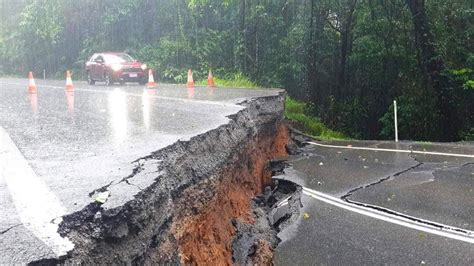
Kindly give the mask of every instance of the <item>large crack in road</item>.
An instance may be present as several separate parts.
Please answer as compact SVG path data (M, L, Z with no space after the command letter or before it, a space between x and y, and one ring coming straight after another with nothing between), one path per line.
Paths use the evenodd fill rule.
M270 262L272 258L272 250L277 246L276 230L286 217L269 224L267 217L270 207L267 200L261 198L251 199L265 192L265 187L271 185L271 172L267 166L267 160L285 155L288 138L287 128L281 123L284 95L255 98L243 103L245 109L232 116L228 124L195 137L188 141L181 141L134 162L135 166L129 176L92 191L89 195L94 201L80 211L63 217L59 232L73 241L75 248L66 256L60 258L54 263L78 263L93 264L97 262L114 264L133 263L231 264L235 262L248 263ZM124 186L137 188L135 196L124 199L115 197ZM50 263L52 260L42 260L35 263ZM97 200L106 191L106 199ZM256 238L256 231L265 233Z
M133 155L123 173L96 186L86 187L86 207L63 217L59 229L60 234L74 242L74 249L64 256L37 260L37 264L97 264L155 264L159 263L188 264L272 264L273 252L281 242L279 234L301 221L302 195L312 194L301 183L278 179L289 167L284 160L267 161L276 157L300 152L297 145L306 142L301 136L293 135L290 143L287 129L282 120L284 94L277 95L253 98L242 103L243 107L229 117L229 122L186 140L180 140L147 156ZM406 174L416 171L425 171L426 163L415 156L400 156L400 161L380 163L364 154L347 159L343 153L319 154L313 151L306 151L303 159L318 160L311 163L315 173L349 170L349 174L337 180L320 180L314 176L309 176L309 184L315 180L318 187L333 192L346 203L400 217L430 226L465 234L470 232L395 211L380 204L354 200L354 196L380 189L406 178ZM463 167L470 167L473 162L466 162L461 165L443 165L444 169L456 171ZM2 230L1 235L12 234L20 224ZM424 187L435 182L422 180ZM330 164L333 159L342 159L336 164ZM438 170L431 172L434 180ZM50 222L58 224L60 217Z
M473 231L459 227L453 226L416 216L408 214L379 205L359 200L354 200L353 197L365 191L370 191L377 187L384 187L387 182L398 182L397 177L410 176L425 165L424 161L429 159L420 160L417 156L421 156L411 153L406 155L410 158L417 164L412 165L386 176L364 185L358 186L343 193L340 199L354 206L358 206L366 209L388 214L394 217L402 218L413 222L431 227L437 228L444 231L460 233L471 238ZM435 181L434 174L438 169L442 169L444 171L466 167L472 164L472 162L461 163L462 161L454 165L447 165L446 161L438 163L430 163L427 169L432 169L433 181ZM293 131L292 137L296 140L300 147L304 147L311 139L307 136L302 135L298 132ZM295 172L291 163L283 162L279 162L281 168ZM298 162L308 156L307 154L301 158L297 156L289 161ZM305 185L298 181L298 178L288 177L292 180L303 185ZM317 154L316 157L323 159L327 157L323 155ZM347 158L343 158L346 162ZM321 182L317 182L320 186ZM284 171L282 171L284 176L285 176ZM324 165L322 162L320 165Z
M400 175L411 171L414 170L424 164L422 163L424 162L419 162L417 159L412 156L410 156L411 158L417 162L417 164L401 171L395 173L395 174L384 177L379 180L372 183L349 190L349 191L340 198L349 202L351 201L348 198L358 191L369 188L376 185L380 184L393 178L395 178Z
M471 235L473 233L471 231L450 226L439 223L434 222L408 215L398 212L379 206L371 204L360 202L355 201L350 199L352 195L364 189L368 189L374 186L381 184L386 181L390 180L396 177L414 170L418 168L425 163L420 161L412 154L408 154L412 159L418 163L416 165L383 178L377 181L351 190L341 197L341 199L349 203L371 209L384 212L395 216L402 217L415 222L435 227L443 230L459 232L467 235ZM473 163L466 163L459 166L451 166L451 168L462 168Z
M22 224L15 224L17 225L13 225L7 228L0 231L0 235L4 234L15 228L24 225Z

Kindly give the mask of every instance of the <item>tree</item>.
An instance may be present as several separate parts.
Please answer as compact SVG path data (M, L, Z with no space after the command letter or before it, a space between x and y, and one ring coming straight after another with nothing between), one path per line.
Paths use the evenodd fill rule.
M183 82L188 68L193 68L197 80L204 78L210 67L219 78L248 80L261 86L285 88L292 97L309 102L306 112L319 118L328 125L356 138L386 138L391 126L389 108L394 99L398 99L403 112L401 117L400 135L407 139L432 140L448 140L471 139L474 126L474 71L474 5L464 0L390 0L384 1L328 0L123 0L0 0L0 73L23 75L31 70L40 71L46 69L50 76L63 78L65 69L74 69L75 77L79 78L85 60L98 51L127 51L153 68L163 81Z
M448 78L445 74L445 66L443 61L436 51L432 32L431 32L428 18L426 13L424 0L406 0L408 6L413 17L415 40L418 51L420 54L419 61L427 88L432 88L436 98L437 113L439 113L439 121L433 121L440 124L437 126L432 127L439 131L439 140L446 141L451 141L455 139L457 134L457 122L455 97L453 91L454 90Z

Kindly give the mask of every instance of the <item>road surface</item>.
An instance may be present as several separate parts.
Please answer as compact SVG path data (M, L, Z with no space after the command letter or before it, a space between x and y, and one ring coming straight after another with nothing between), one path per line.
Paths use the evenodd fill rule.
M28 95L26 79L0 79L0 255L0 264L25 263L45 258L54 258L62 255L72 248L72 242L56 233L62 216L78 211L93 201L105 199L104 209L120 206L132 198L148 181L138 184L120 184L140 163L140 159L177 141L184 141L227 123L229 116L243 109L239 104L249 98L277 94L276 90L252 90L197 88L193 90L171 85L162 85L152 90L137 86L89 86L82 82L75 82L75 93L65 93L63 81L38 81L38 95ZM301 155L290 158L291 167L282 178L290 179L305 187L301 215L298 221L279 235L284 240L275 254L275 264L447 264L474 265L474 248L472 232L474 228L474 164L472 144L451 144L372 142L319 142L306 146ZM112 183L110 195L101 195L97 190Z
M474 258L474 146L470 144L399 143L370 141L347 141L339 142L312 143L303 148L302 154L288 158L291 166L284 175L277 177L294 181L305 188L302 200L303 207L298 221L279 235L284 240L278 247L274 261L278 265L299 265L322 264L336 265L351 264L448 265L473 265Z
M140 163L140 159L177 141L185 141L229 122L229 117L244 108L239 103L251 98L279 94L278 90L258 90L203 88L187 89L183 86L160 85L155 89L148 89L137 85L109 87L100 85L90 86L83 82L75 82L75 93L65 93L64 81L37 81L38 93L31 95L27 92L28 79L0 79L0 255L0 264L25 263L45 258L57 258L72 248L72 242L56 233L61 216L79 211L94 200L107 201L102 208L114 208L128 201L152 180L146 181L142 184L123 184L119 182L129 176ZM110 184L116 184L109 195L102 195L94 191Z

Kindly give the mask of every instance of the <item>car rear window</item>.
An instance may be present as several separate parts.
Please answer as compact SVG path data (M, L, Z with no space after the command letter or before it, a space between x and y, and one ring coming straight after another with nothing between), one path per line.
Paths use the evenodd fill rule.
M104 54L104 58L106 62L111 63L117 63L132 62L135 60L130 56L126 54L118 54L116 55Z
M91 62L95 61L95 60L98 56L98 54L94 54L90 59L89 61Z

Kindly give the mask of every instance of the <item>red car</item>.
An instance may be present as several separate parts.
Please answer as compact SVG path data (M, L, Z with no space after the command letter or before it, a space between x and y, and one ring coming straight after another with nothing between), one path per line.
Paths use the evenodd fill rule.
M104 53L96 53L86 63L85 68L89 85L94 85L96 81L101 81L105 82L107 86L111 85L115 82L122 84L126 82L137 82L142 85L146 83L148 77L146 65L134 59L129 55L125 53L106 52Z

